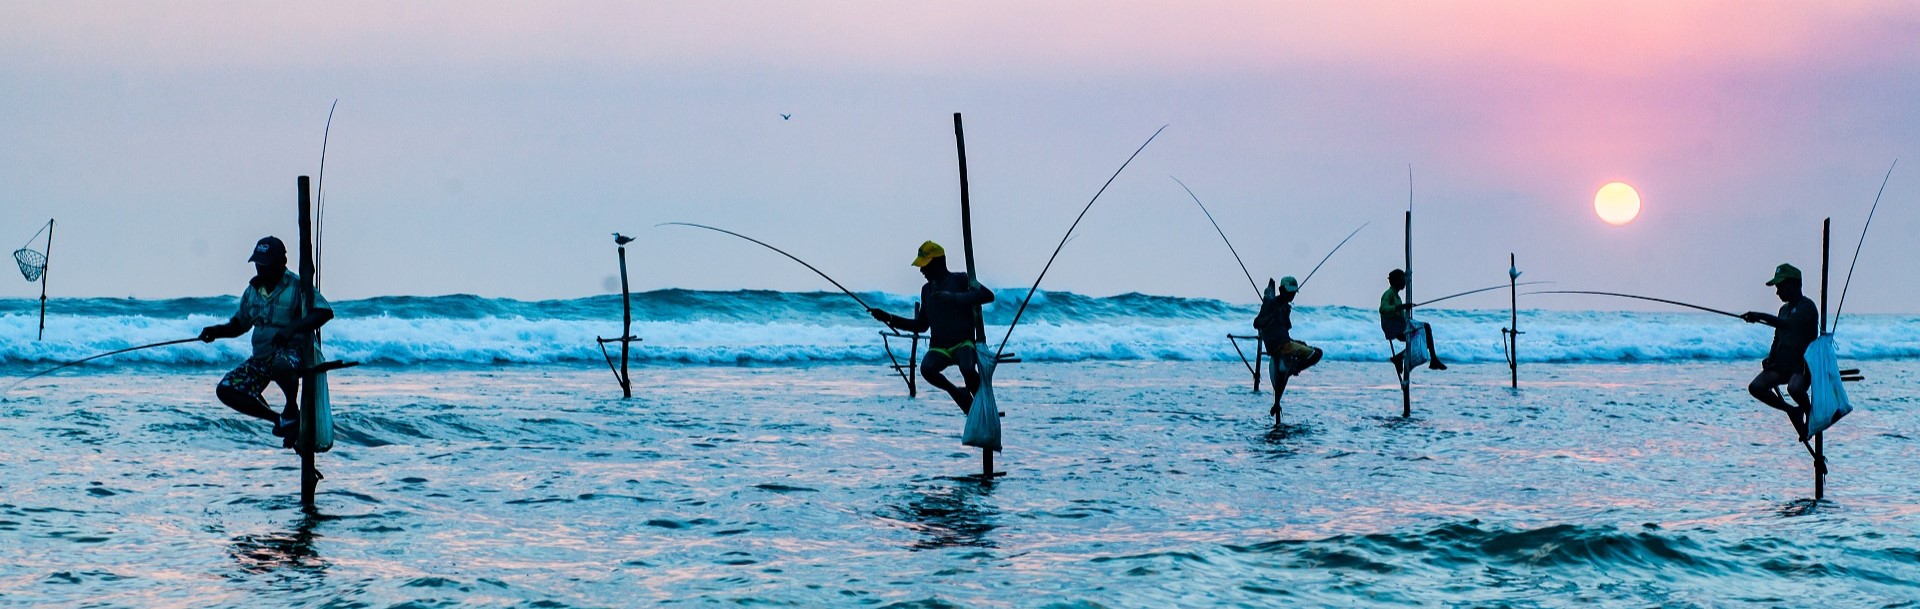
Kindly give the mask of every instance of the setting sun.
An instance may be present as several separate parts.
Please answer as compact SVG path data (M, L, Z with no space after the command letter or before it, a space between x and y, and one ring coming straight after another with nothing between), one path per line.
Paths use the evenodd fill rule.
M1641 198L1634 188L1623 182L1611 182L1600 188L1594 199L1594 208L1596 213L1603 221L1616 226L1627 224L1636 218L1641 208Z

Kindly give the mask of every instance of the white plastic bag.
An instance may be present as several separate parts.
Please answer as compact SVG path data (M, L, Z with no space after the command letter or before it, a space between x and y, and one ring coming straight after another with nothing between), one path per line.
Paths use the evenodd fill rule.
M1410 328L1406 335L1407 348L1403 357L1403 369L1410 369L1426 364L1429 360L1426 337L1429 330L1427 324L1420 322L1410 322Z
M974 349L978 359L978 369L981 379L979 390L975 394L972 404L968 413L962 440L963 445L976 447L997 452L1002 451L1000 419L992 389L992 379L996 366L995 355L983 349Z
M1819 434L1852 411L1850 404L1841 379L1833 336L1829 334L1818 337L1810 344L1804 356L1811 376L1809 394L1811 401L1811 411L1808 418L1808 432L1810 436Z

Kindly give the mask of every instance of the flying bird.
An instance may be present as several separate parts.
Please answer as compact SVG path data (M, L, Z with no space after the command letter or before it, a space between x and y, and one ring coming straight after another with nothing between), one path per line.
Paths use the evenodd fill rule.
M780 114L783 120L790 120L791 115L789 114Z
M623 246L636 240L636 238L625 236L617 232L611 233L614 237L617 245Z

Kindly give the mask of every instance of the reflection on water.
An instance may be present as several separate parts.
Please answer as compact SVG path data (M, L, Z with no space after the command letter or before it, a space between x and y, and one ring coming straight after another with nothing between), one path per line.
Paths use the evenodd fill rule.
M888 508L883 516L896 521L919 534L920 538L908 547L914 551L954 548L991 548L996 546L988 536L996 527L999 511L989 503L994 482L963 478L941 480L936 483L919 485L910 489L903 505Z
M304 587L322 585L329 563L314 550L314 542L320 537L315 530L328 517L315 513L302 511L290 530L259 535L249 534L236 536L229 545L228 552L241 572L248 576L276 576L287 583Z

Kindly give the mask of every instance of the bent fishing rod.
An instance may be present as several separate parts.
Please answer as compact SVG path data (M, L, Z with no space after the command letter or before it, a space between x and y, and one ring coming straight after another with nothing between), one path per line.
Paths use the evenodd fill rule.
M1341 241L1321 259L1299 283L1302 289L1306 284L1317 272L1323 265L1349 241L1363 229L1371 223L1366 222L1352 231L1349 235Z
M1844 310L1844 305L1853 274L1857 266L1859 256L1878 205L1893 171L1899 159L1895 159L1890 167L1876 196L1864 226L1850 265L1840 298L1835 308L1833 325L1836 329L1840 318L1840 312Z
M757 244L782 255L802 265L828 281L867 310L874 309L858 296L822 271L803 260L779 248L754 238L735 232L711 226L684 222L667 222L655 225L656 227L673 225L699 228L726 234Z
M1505 286L1493 286L1471 290L1437 298L1412 305L1414 307L1425 307L1440 302L1451 299L1498 289L1507 289L1520 286L1551 284L1553 281L1532 281L1528 282L1511 283ZM1547 293L1545 292L1534 292L1537 293Z
M1574 290L1554 290L1550 291L1538 291L1525 293L1524 295L1549 294L1572 294L1595 295L1625 298L1669 304L1744 320L1744 318L1740 315L1721 310L1703 306L1671 300L1630 294L1596 291Z
M1163 125L1132 153L1124 163L1109 178L1083 208L1067 231L1043 268L1013 317L1001 342L995 352L996 361L1003 353L1006 345L1029 303L1037 292L1039 286L1058 255L1073 235L1075 229L1101 195L1124 170L1168 125Z
M99 354L61 364L52 368L47 369L18 380L7 386L5 390L0 390L0 394L8 392L22 383L68 367L94 360L125 353L152 348L175 345L184 343L202 341L197 337L160 342L121 349Z
M1168 176L1182 187L1203 212L1226 244L1254 290L1258 299L1264 295L1241 258L1222 229L1215 220L1210 212L1187 185L1176 177Z

